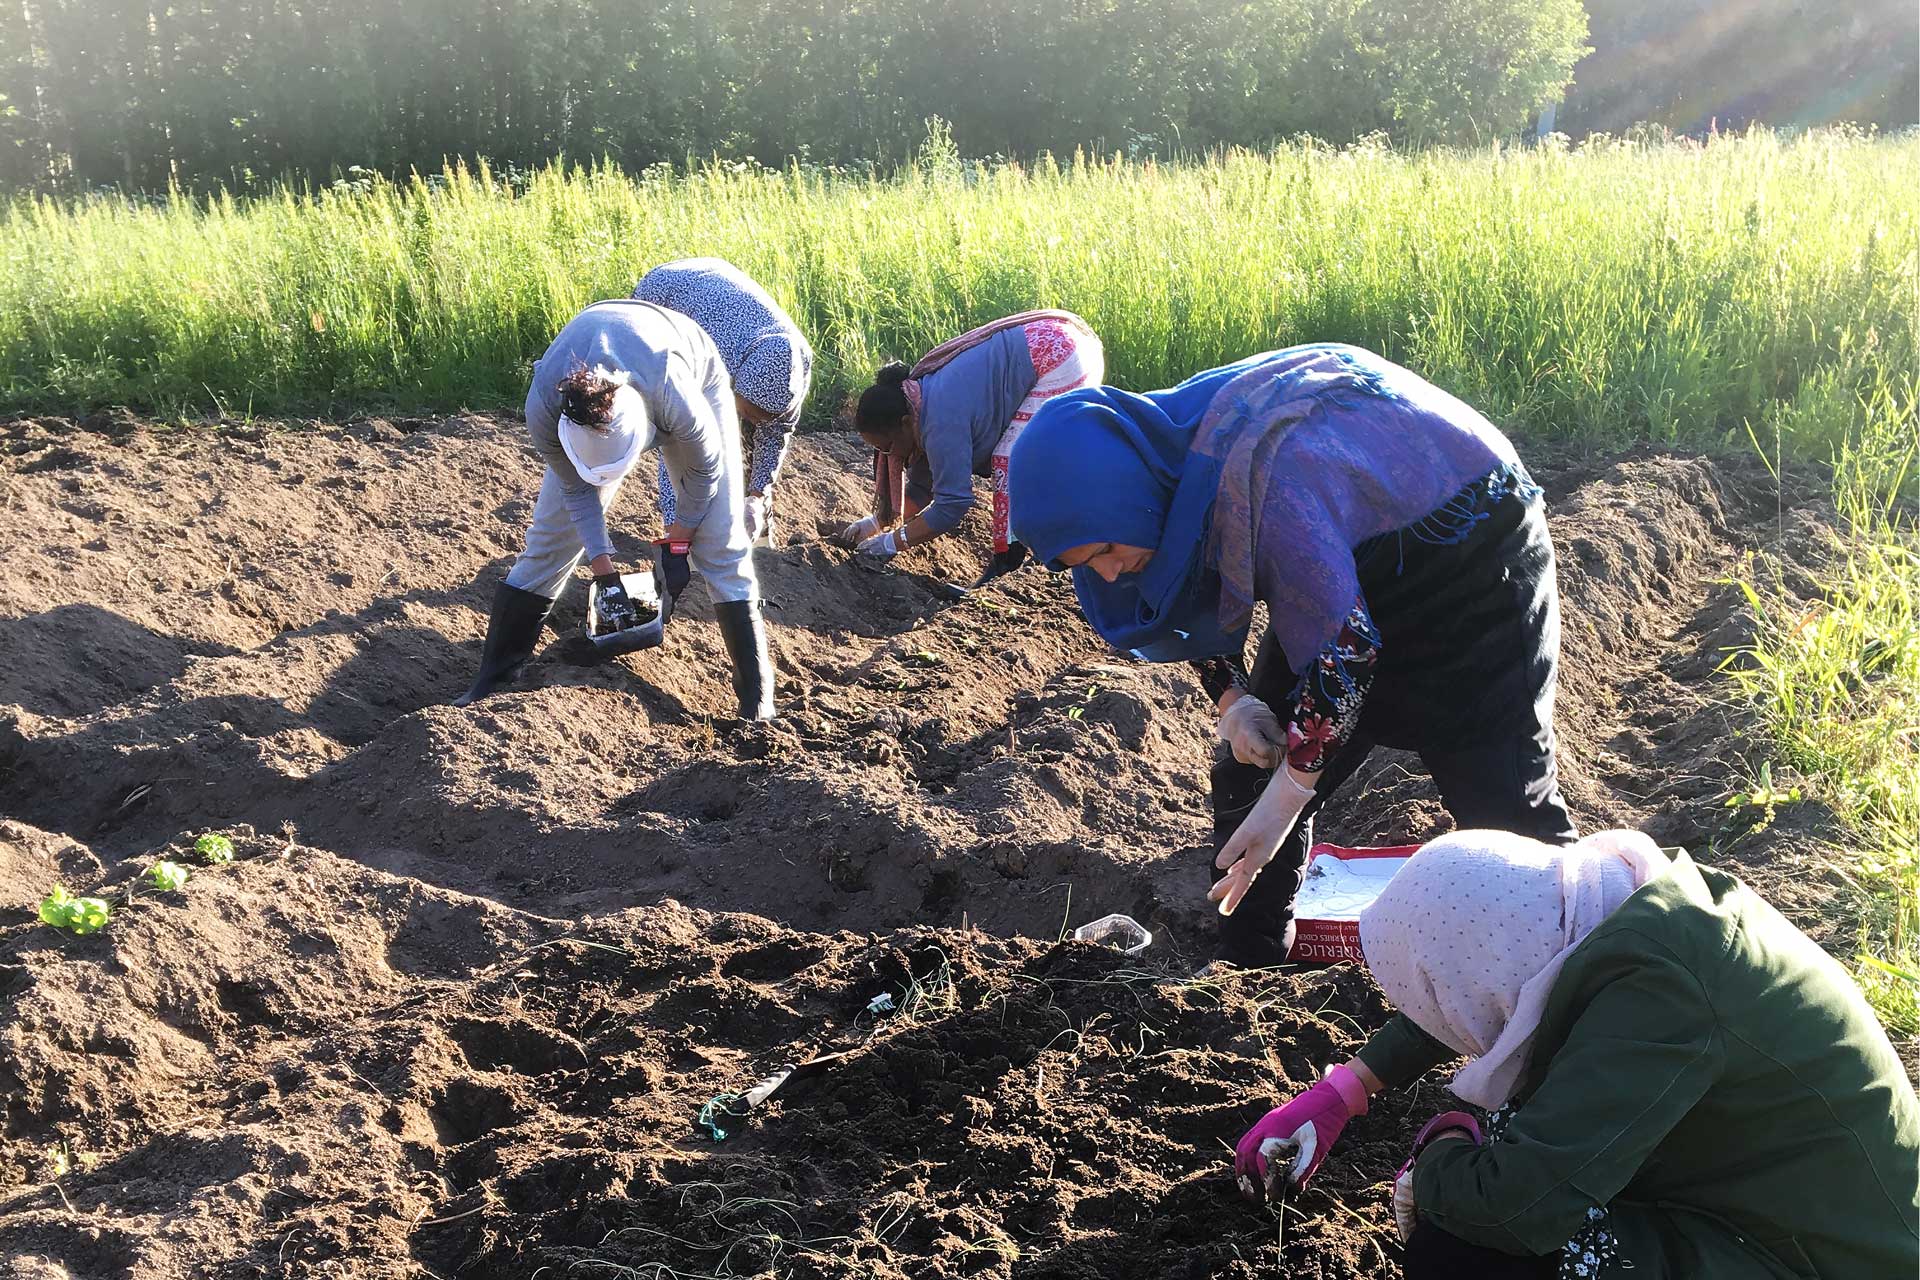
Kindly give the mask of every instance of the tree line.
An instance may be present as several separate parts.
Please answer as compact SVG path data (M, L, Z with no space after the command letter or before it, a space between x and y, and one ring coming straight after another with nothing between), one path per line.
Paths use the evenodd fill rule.
M1562 95L1587 47L1587 13L1576 0L996 0L670 0L20 0L0 6L0 188L249 188L278 179L325 181L355 166L397 174L482 155L499 167L531 167L560 155L612 159L629 170L708 157L883 166L912 154L932 116L948 122L964 155L1024 157L1087 146L1105 152L1163 154L1309 134L1338 142L1382 130L1399 142L1467 142L1514 133ZM1732 0L1593 0L1608 21L1728 5ZM1618 98L1653 103L1662 89L1633 79L1629 65L1610 72ZM1795 8L1789 0L1739 0L1742 10ZM1858 0L1893 13L1902 0Z
M1557 126L1575 135L1595 130L1618 132L1645 121L1690 134L1740 128L1754 122L1787 127L1850 122L1892 130L1914 125L1920 116L1920 10L1909 0L1647 0L1587 0L1593 52L1576 67L1574 83Z

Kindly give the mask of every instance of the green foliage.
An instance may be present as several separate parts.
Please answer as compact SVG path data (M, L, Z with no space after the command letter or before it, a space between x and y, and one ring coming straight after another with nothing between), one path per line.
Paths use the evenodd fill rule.
M223 835L209 833L197 838L194 845L194 852L210 865L215 865L232 862L234 856L234 847L231 840Z
M53 927L67 930L77 935L85 935L98 931L109 919L111 910L107 902L100 898L88 897L75 898L62 886L56 885L48 896L39 903L38 912L41 921Z
M600 5L578 0L509 0L477 10L457 5L370 5L364 0L308 0L296 10L235 0L137 8L101 0L38 0L0 8L0 93L31 108L0 115L0 186L76 189L105 185L152 192L293 178L351 188L372 174L437 169L448 157L485 158L525 170L564 154L608 157L633 169L692 157L894 164L915 152L927 117L944 117L965 154L1029 157L1085 145L1107 153L1164 154L1311 132L1341 142L1381 128L1409 138L1468 140L1514 131L1562 91L1585 45L1581 0L1089 0L1049 7L1010 0L875 0L858 8L812 0L707 0L681 5Z
M1843 6L1813 5L1793 0L1586 0L1594 53L1580 64L1559 123L1567 131L1622 130L1643 121L1703 134L1716 122L1722 131L1759 120L1775 126L1816 125L1843 120L1890 129L1913 125L1920 87L1920 34L1911 0L1851 0Z
M1806 606L1768 577L1766 564L1743 586L1756 615L1756 639L1726 664L1738 688L1766 719L1781 757L1806 777L1810 797L1825 802L1845 822L1853 841L1843 860L1860 878L1864 925L1858 977L1894 1035L1920 1035L1920 988L1909 978L1920 966L1920 768L1920 542L1915 523L1916 404L1920 404L1920 377L1909 355L1888 366L1872 348L1849 356L1854 378L1811 378L1793 400L1776 408L1770 425L1779 436L1824 446L1834 464L1836 504L1848 536L1832 548L1822 598Z
M188 868L181 864L167 860L161 860L153 864L148 870L147 877L150 883L159 891L173 891L183 888L190 876Z
M1228 152L1203 162L970 165L884 180L714 165L687 177L628 177L608 167L544 169L519 188L480 168L363 190L141 204L106 198L0 204L0 406L70 413L104 402L227 413L518 406L532 359L583 304L626 294L648 265L690 252L728 256L766 283L799 320L819 350L811 420L829 416L886 356L913 356L972 324L1030 306L1064 305L1088 317L1105 339L1111 380L1134 389L1170 385L1197 370L1294 341L1352 340L1407 363L1510 426L1608 441L1744 441L1749 427L1826 448L1835 431L1823 411L1878 391L1880 370L1914 366L1914 296L1920 281L1920 138L1875 141L1835 132L1786 141L1765 133L1712 144L1398 154L1378 147L1285 146L1271 153Z

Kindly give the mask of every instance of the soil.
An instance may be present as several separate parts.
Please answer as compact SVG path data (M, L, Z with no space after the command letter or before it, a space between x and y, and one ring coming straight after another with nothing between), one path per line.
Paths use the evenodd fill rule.
M972 580L985 556L978 528L876 570L818 539L817 523L862 512L858 443L828 434L801 438L780 483L775 548L758 553L784 712L770 727L733 721L728 665L697 578L662 648L598 666L574 665L583 604L575 591L516 688L464 710L447 706L476 668L488 602L528 520L537 471L514 421L479 418L175 429L108 416L0 422L0 971L0 1257L21 1277L942 1277L1397 1276L1384 1190L1416 1123L1447 1103L1437 1080L1375 1103L1314 1182L1276 1213L1233 1195L1227 1144L1388 1016L1360 970L1239 973L1208 963L1206 778L1211 720L1187 671L1120 662L1080 623L1065 581L1032 568L959 601L942 584ZM1749 633L1734 575L1759 545L1807 598L1824 537L1811 483L1740 462L1648 450L1605 458L1528 449L1552 505L1565 625L1559 729L1566 791L1581 826L1632 825L1737 869L1812 933L1845 949L1842 873L1820 859L1830 820L1806 804L1765 825L1723 802L1764 750L1712 671ZM1351 844L1425 839L1449 825L1414 756L1381 752L1330 806L1317 834ZM105 932L77 938L36 925L33 906L55 881L121 904ZM139 873L216 829L233 835L240 858L159 895ZM1157 935L1138 957L1056 938L1110 910L1133 914ZM637 561L654 522L645 483L623 498L626 557ZM740 1119L723 1102L780 1067L817 1060Z

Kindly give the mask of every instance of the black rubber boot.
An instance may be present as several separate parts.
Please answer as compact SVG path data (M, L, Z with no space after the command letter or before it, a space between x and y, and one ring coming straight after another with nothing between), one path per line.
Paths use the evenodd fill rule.
M733 669L733 684L738 700L740 718L751 721L765 721L775 718L774 673L758 601L724 601L714 603L715 614Z
M1242 968L1273 967L1286 961L1294 939L1294 908L1312 838L1312 817L1303 815L1253 883L1233 915L1220 918L1219 958ZM1273 775L1268 770L1240 763L1229 756L1214 765L1211 772L1213 819L1212 855L1217 856L1255 804ZM1215 883L1225 876L1225 871L1210 861L1210 876Z
M454 700L454 706L464 707L495 692L500 686L512 681L536 647L542 627L555 602L551 599L502 583L497 588L491 611L480 669L470 689Z
M1022 543L1012 543L1006 551L996 553L991 557L983 574L968 590L978 590L994 580L1021 567L1027 561L1028 551Z

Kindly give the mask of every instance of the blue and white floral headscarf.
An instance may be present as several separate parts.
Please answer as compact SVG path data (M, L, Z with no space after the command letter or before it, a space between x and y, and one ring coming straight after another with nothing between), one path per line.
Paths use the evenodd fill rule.
M649 270L637 284L632 297L689 316L713 339L738 394L785 425L794 424L810 387L813 352L795 322L761 285L736 266L719 258L684 258Z
M797 419L800 405L806 396L810 381L810 355L783 334L768 334L755 339L747 349L732 374L735 391L750 403L782 420Z
M1154 550L1144 571L1108 584L1086 567L1074 570L1076 592L1088 621L1112 644L1147 660L1165 661L1241 653L1256 599L1269 605L1270 627L1296 671L1338 633L1359 592L1353 549L1367 539L1434 515L1472 478L1517 462L1511 445L1477 411L1374 353L1341 344L1316 344L1269 352L1196 375L1173 389L1137 394L1103 386L1063 395L1043 405L1014 447L1008 472L1016 535L1045 563L1072 547L1109 542Z

